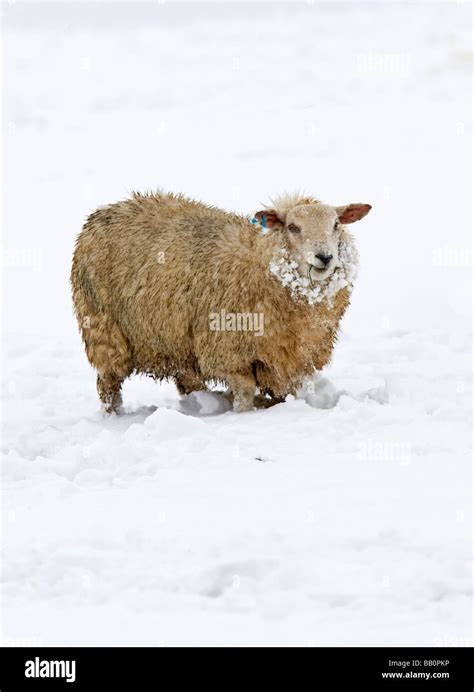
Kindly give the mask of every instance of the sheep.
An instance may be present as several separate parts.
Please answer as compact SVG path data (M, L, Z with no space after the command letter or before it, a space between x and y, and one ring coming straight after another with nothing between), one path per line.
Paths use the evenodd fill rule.
M254 219L226 211L171 193L133 193L131 198L98 209L88 217L76 241L71 274L74 309L89 362L97 370L97 392L106 413L121 411L121 385L133 373L145 373L159 380L173 379L181 395L205 388L210 381L222 381L231 391L234 411L252 411L258 394L280 401L300 387L305 378L324 368L331 358L339 323L349 304L358 259L353 239L344 226L363 218L372 208L367 203L332 207L306 195L283 195L256 213Z

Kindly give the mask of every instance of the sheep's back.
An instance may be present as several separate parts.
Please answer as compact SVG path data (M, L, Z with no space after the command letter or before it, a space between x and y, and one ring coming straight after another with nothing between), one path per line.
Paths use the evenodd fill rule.
M207 322L221 273L219 263L229 250L228 243L237 242L238 231L247 225L242 218L173 195L134 195L131 199L98 209L87 220L77 242L73 264L72 282L86 287L95 307L114 321L131 344L137 370L152 371L157 361L170 370L196 366L194 338L199 319L204 314Z

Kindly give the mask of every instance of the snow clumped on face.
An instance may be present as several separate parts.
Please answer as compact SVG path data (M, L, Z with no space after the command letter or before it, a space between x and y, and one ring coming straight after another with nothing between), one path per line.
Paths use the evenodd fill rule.
M302 276L298 271L298 264L290 258L287 250L282 248L278 251L278 255L270 264L270 272L288 289L295 300L306 300L310 305L327 301L330 306L334 297L341 289L346 288L351 292L357 275L358 261L358 254L350 234L344 233L339 246L339 262L333 273L324 282L314 283L311 278L311 270L307 276Z

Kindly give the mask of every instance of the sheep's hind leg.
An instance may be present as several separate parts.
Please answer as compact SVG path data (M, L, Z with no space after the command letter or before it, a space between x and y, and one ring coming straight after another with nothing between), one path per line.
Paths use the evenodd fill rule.
M97 374L97 390L105 412L108 413L119 413L122 406L122 401L121 388L124 378L111 373L107 374Z
M121 386L124 379L130 375L133 369L132 360L132 353L128 342L118 325L106 314L100 311L81 285L74 288L74 299L75 309L88 360L97 371L97 390L104 409L108 413L119 412L122 403L121 392Z
M235 374L227 378L228 383L233 394L233 409L237 412L244 412L253 410L256 390L256 381L252 374Z

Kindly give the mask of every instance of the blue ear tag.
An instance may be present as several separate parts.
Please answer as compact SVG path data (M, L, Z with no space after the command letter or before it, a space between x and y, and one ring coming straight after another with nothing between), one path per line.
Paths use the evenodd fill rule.
M266 215L262 213L261 219L259 220L255 217L251 218L251 223L254 225L260 225L264 233L267 229L267 222Z

